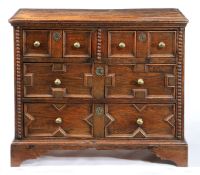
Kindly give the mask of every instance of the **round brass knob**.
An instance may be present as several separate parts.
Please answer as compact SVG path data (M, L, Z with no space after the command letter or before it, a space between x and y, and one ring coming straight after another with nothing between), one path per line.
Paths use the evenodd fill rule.
M57 124L61 124L62 122L62 118L59 117L55 119L55 123Z
M120 42L119 45L120 48L125 48L126 46L127 45L123 42Z
M137 84L139 85L143 85L144 84L144 80L140 78L140 79L137 80Z
M138 118L136 122L137 122L138 125L143 125L143 123L144 123L142 118Z
M158 44L159 48L165 48L166 44L163 42L161 42Z
M80 43L79 42L75 42L74 45L75 48L80 48Z
M40 46L40 42L38 41L36 41L33 43L34 47L38 48Z
M61 84L61 80L60 79L56 79L54 82L55 85L59 86Z

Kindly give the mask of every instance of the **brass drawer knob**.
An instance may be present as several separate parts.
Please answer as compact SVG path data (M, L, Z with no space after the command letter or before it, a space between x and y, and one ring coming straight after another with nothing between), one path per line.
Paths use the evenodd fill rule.
M61 84L61 80L60 79L56 79L54 82L55 85L59 86Z
M138 118L136 122L137 122L138 125L143 125L143 123L144 123L142 118Z
M36 41L33 43L34 47L38 48L40 46L40 42L38 41Z
M80 43L79 42L75 42L74 45L75 48L80 48Z
M165 48L166 44L164 42L160 42L158 45L159 48Z
M137 84L139 85L143 85L144 84L144 80L140 78L140 79L137 80Z
M57 124L61 124L62 123L62 119L63 118L59 117L55 119L55 123Z
M125 48L126 46L127 45L123 42L120 42L119 45L120 48Z

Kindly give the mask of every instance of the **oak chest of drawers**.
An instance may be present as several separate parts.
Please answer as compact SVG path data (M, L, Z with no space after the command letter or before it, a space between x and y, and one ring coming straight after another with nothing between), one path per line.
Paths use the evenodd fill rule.
M159 9L95 10L57 10L21 9L9 20L14 27L15 55L15 102L16 106L15 125L15 138L11 147L11 160L12 166L18 166L24 160L34 158L54 150L84 149L88 148L105 149L148 149L163 160L170 160L179 166L187 166L187 144L184 140L184 29L188 20L176 9Z

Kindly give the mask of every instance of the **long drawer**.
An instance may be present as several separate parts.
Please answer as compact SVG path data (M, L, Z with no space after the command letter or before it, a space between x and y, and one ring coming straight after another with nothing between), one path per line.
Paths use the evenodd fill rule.
M162 139L164 138L171 139L175 137L175 124L176 112L174 104L106 104L102 104L95 108L92 104L67 104L61 103L57 104L43 103L24 103L24 119L25 137L62 137L71 138L75 137L86 138L93 138L94 121L97 118L101 118L100 120L104 121L104 127L98 130L105 135L101 137L110 138L120 138L143 139Z

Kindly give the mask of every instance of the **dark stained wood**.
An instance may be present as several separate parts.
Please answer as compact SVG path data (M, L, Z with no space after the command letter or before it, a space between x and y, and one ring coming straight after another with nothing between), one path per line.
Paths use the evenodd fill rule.
M15 61L15 99L16 103L15 128L15 138L11 146L11 166L19 166L22 161L50 153L54 150L81 149L93 148L98 149L148 149L161 159L170 161L179 166L187 166L187 144L184 140L184 30L187 20L178 9L136 9L114 10L89 10L21 9L9 20L14 27ZM143 79L144 83L140 85L137 83L138 79ZM119 43L125 43L125 48L119 47ZM40 42L40 46L33 46L36 41ZM143 120L141 125L137 123L138 118ZM54 83L56 79L61 81L59 85ZM75 42L81 47L74 47Z

